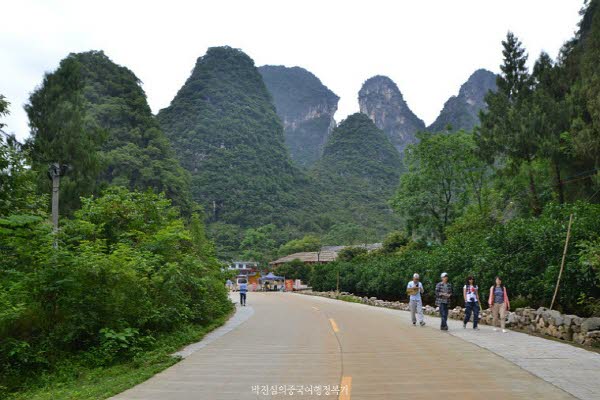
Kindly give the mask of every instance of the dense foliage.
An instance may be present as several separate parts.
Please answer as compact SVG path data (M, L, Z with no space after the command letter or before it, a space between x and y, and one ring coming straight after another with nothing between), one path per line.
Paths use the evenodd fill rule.
M172 331L189 323L208 324L231 309L222 280L220 269L211 250L211 245L202 234L201 221L195 217L187 226L165 197L151 192L130 192L124 188L115 187L107 190L101 197L84 198L80 209L66 222L57 239L45 217L29 214L12 214L0 219L0 255L2 262L0 273L0 335L3 339L0 345L0 380L2 385L11 390L19 387L41 370L50 369L60 360L84 352L90 365L106 365L131 358L138 352L152 347L155 334Z
M427 237L431 237L443 241L445 237L445 230L470 202L475 202L481 211L485 200L486 194L486 179L489 169L484 162L477 157L476 145L472 135L459 131L460 132L445 135L419 134L419 145L408 145L404 162L408 165L408 171L401 176L396 196L392 203L396 211L403 216L408 232Z
M340 275L340 290L362 295L391 299L406 299L405 288L413 273L419 273L425 286L425 298L428 303L433 304L434 288L442 271L449 273L455 292L455 304L462 304L461 288L467 276L474 275L483 293L487 295L496 275L503 277L515 306L548 306L551 300L559 270L569 214L574 213L576 222L573 226L570 246L557 302L558 308L566 312L582 315L597 314L600 310L593 308L594 300L600 298L600 275L598 247L600 243L600 206L580 202L570 206L548 205L541 216L517 218L505 224L496 223L473 214L460 218L452 227L444 244L429 245L412 242L403 245L395 252L378 251L365 255L314 267L311 276L311 284L315 290L336 290L338 270Z
M402 171L402 164L399 154L383 132L364 114L357 113L350 116L334 129L327 143L322 157L312 170L313 175L319 183L321 193L330 209L330 214L343 223L357 225L362 232L355 240L347 236L346 241L334 243L326 239L327 244L345 244L370 243L389 231L398 221L392 214L388 201L392 194ZM331 235L344 226L338 224L330 230Z
M70 55L64 59L57 70L46 75L42 84L31 96L26 109L30 120L31 132L29 143L33 169L39 173L38 185L42 191L49 192L50 183L46 176L48 164L56 162L69 165L69 169L61 184L61 209L68 213L78 208L80 196L99 192L109 185L125 186L133 190L152 188L159 192L163 192L187 213L191 212L188 175L179 165L168 140L152 115L139 79L128 69L112 62L103 52L91 51Z
M107 189L101 196L82 198L78 209L72 210L71 218L63 218L60 232L54 233L47 214L49 195L37 193L36 179L46 168L37 164L29 167L27 151L36 151L37 144L23 148L13 137L3 137L0 142L0 312L0 396L35 387L45 373L60 374L68 370L68 383L80 376L72 372L119 364L141 359L159 347L168 350L161 338L177 329L188 332L187 338L222 319L231 309L212 243L206 238L201 217L193 215L186 221L181 218L179 212L163 194L130 191L117 185ZM64 122L65 135L81 128L81 110L66 101L57 107L56 114L71 119ZM147 359L149 370L154 362L169 365L167 354L154 361ZM70 91L53 88L52 96L66 96ZM80 67L69 63L72 73L78 73ZM65 155L69 147L77 144L66 139ZM50 143L57 151L61 150L59 143ZM46 80L54 80L57 75L49 75ZM2 108L0 117L8 111Z
M284 125L285 142L293 160L300 166L310 166L320 158L327 137L335 125L333 118L340 98L330 90L314 75L305 69L298 67L271 66L267 65L258 68L268 90L272 97L277 113Z
M183 167L191 173L193 199L206 207L211 222L222 222L244 226L257 226L274 222L285 223L293 218L291 210L301 206L298 196L298 189L305 185L304 179L292 164L285 146L282 125L270 100L270 96L252 60L240 50L227 47L215 47L208 50L206 54L198 59L190 77L179 91L169 107L160 111L158 117L161 125L173 143Z

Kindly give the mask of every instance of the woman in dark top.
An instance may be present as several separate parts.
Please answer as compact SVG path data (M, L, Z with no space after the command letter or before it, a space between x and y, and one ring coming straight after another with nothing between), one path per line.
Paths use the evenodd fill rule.
M502 332L506 333L505 324L506 314L510 309L510 305L506 289L502 282L501 278L497 276L495 279L495 285L490 288L490 292L488 304L492 310L494 331L497 331L498 319L500 319L500 324Z

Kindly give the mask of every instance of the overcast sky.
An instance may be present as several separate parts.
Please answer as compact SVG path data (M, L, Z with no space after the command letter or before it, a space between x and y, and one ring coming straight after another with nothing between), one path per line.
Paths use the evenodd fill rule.
M357 94L365 79L377 74L387 75L396 82L412 110L429 125L434 120L448 97L457 93L460 86L476 68L486 68L498 73L501 60L501 41L509 30L516 33L530 53L531 64L543 49L555 58L561 45L574 34L583 0L388 0L353 1L349 0L285 0L137 1L123 0L83 1L19 0L2 3L0 10L0 91L12 103L7 130L22 138L28 135L27 119L22 107L31 91L41 82L44 72L53 71L68 53L102 49L116 63L127 66L142 80L153 113L166 107L187 78L197 58L205 53L208 47L224 45L240 48L253 58L257 66L268 64L305 67L341 98L336 116L337 121L358 110Z

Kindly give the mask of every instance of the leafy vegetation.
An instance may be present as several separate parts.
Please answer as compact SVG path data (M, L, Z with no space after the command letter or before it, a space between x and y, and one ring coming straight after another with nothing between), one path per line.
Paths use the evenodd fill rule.
M193 71L168 108L161 110L158 116L161 125L173 143L183 167L192 174L192 192L194 200L203 205L208 212L210 222L221 222L247 227L255 227L272 223L285 224L295 217L288 211L301 207L298 196L299 191L305 184L302 177L292 164L284 143L282 125L270 100L269 94L252 60L240 50L227 47L209 48L205 56L199 58ZM304 197L303 202L309 201L309 194Z
M350 116L334 129L325 147L322 159L317 163L311 172L320 185L319 190L330 209L330 213L339 223L333 226L324 241L328 244L353 244L371 242L386 233L398 222L387 203L396 186L402 170L402 164L399 154L383 132L364 114L357 113Z
M475 202L481 211L486 199L486 178L489 174L487 165L477 157L476 145L472 135L461 132L445 135L419 134L419 145L409 145L406 151L405 161L409 171L401 176L397 194L392 203L396 211L403 216L409 233L432 237L441 241L445 240L445 230L470 202Z
M83 198L81 208L65 221L58 235L54 234L43 206L44 198L36 198L33 173L17 167L24 164L23 154L2 143L2 163L9 165L9 179L25 184L2 186L13 206L0 217L0 256L2 260L0 271L0 337L0 393L5 394L38 385L42 374L60 374L61 366L76 365L87 371L127 363L156 349L156 339L185 326L197 331L218 321L231 310L221 273L210 242L204 237L201 219L193 216L187 224L164 195L151 192L131 192L121 187L108 188L100 197ZM36 199L37 208L27 201Z

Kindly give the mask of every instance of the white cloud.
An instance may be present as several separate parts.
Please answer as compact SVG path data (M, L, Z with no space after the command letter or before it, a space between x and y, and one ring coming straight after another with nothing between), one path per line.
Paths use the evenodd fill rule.
M341 98L336 120L358 110L357 94L363 81L375 74L388 75L397 83L413 111L428 124L434 120L446 99L457 92L459 87L474 70L482 67L497 72L501 59L501 41L508 30L514 31L528 49L532 63L542 49L555 58L561 45L573 35L583 1L545 0L457 0L399 1L373 0L367 1L318 0L271 1L225 0L205 2L175 0L167 1L64 1L23 0L4 3L0 28L0 91L13 103L8 129L23 139L28 134L27 119L22 107L31 91L42 81L44 72L53 70L68 53L100 48L116 62L130 68L142 81L154 113L166 106L187 78L198 56L203 55L208 46L227 45L245 50L258 64L297 65L310 70Z

